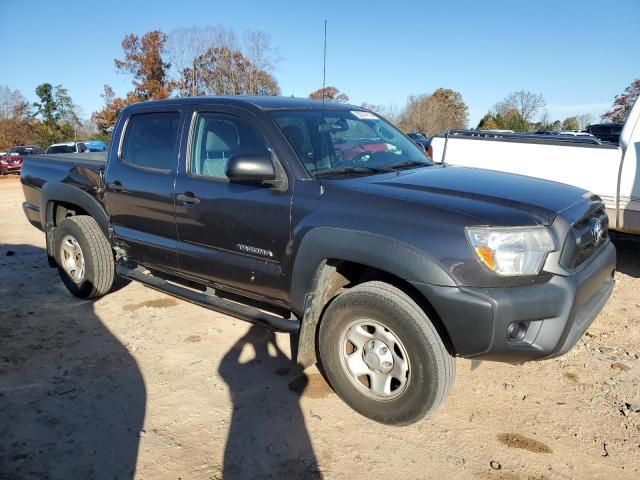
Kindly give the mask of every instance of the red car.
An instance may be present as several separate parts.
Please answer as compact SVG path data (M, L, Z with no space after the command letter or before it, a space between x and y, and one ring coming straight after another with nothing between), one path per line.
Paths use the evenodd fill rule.
M11 148L8 153L0 158L0 175L3 176L10 173L20 173L23 162L23 157L27 155L38 154L44 154L44 150L38 145L19 145Z

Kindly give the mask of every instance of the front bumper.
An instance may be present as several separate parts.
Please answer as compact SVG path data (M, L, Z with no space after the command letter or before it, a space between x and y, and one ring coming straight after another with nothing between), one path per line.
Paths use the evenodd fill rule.
M20 173L22 167L21 163L20 165L0 165L0 174Z
M416 283L412 283L432 304L449 336L455 353L463 357L515 363L561 356L574 346L603 308L613 289L616 260L615 248L609 240L593 258L572 276L553 275L547 282L508 288L487 288L447 287ZM508 329L513 322L526 326L526 332L520 339L509 338Z

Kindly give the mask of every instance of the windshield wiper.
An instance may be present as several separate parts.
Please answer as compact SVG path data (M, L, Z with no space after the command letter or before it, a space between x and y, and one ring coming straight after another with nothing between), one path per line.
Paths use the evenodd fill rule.
M429 166L432 164L421 161L413 160L410 160L406 161L390 165L385 167L385 170L390 171L408 167L421 166Z
M358 166L356 167L351 167L331 168L321 169L315 172L313 176L318 177L336 174L357 174L378 173L382 173L388 171L386 168L381 168L365 166Z

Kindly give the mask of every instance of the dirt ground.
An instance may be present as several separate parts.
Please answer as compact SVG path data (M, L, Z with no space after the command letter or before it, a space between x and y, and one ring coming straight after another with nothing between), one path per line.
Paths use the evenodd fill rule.
M119 284L112 293L96 301L83 301L70 296L46 261L43 234L28 224L21 210L22 194L19 178L0 179L0 479L142 479L295 478L504 479L640 479L640 242L618 238L619 269L615 291L606 308L574 349L559 359L517 366L485 362L472 372L470 361L459 359L456 385L443 407L432 417L409 427L386 427L363 418L342 403L314 368L301 374L289 360L288 338L167 296L136 284Z

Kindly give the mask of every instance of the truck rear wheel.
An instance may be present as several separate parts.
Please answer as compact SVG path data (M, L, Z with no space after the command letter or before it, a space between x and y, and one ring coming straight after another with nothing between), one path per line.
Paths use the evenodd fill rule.
M110 290L114 279L114 259L111 246L96 222L91 216L79 215L65 218L57 227L54 234L55 257L61 279L72 294L78 297L87 299L102 296Z
M381 423L401 425L413 423L434 411L449 393L455 377L455 359L448 351L431 321L421 308L407 295L399 289L383 282L373 281L356 286L339 295L328 307L320 323L319 348L322 365L330 383L338 395L355 410L365 416Z

